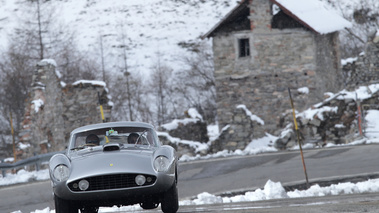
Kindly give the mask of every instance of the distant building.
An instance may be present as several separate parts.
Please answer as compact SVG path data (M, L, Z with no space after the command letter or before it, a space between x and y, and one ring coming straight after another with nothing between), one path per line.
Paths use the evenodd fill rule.
M289 100L288 87L292 92L296 109L300 111L322 99L324 92L334 92L342 88L342 78L339 49L339 30L350 27L351 23L322 7L321 2L314 0L243 0L203 37L213 38L214 66L214 75L216 80L217 102L217 115L220 129L229 124L236 123L235 118L236 107L242 104L253 114L264 120L264 125L258 129L252 130L249 136L239 137L237 133L242 130L234 129L229 133L235 135L233 140L249 143L253 137L262 136L266 132L273 133L280 125L280 117L282 113L291 108Z

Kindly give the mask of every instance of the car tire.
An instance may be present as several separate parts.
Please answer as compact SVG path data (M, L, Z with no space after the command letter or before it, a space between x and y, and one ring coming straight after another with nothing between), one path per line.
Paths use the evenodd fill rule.
M179 207L178 193L176 181L174 181L174 183L170 189L166 192L164 193L163 198L161 202L161 208L164 213L175 213L178 211Z
M55 195L54 194L55 208L55 212L58 213L78 213L78 208L71 202L60 198Z

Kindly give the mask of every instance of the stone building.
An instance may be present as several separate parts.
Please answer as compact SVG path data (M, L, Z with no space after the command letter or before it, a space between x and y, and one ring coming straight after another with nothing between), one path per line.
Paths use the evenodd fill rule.
M379 30L373 32L368 36L366 45L365 46L364 52L355 58L346 60L342 68L345 84L348 89L353 89L360 85L367 85L373 83L378 83L379 81Z
M208 38L213 38L214 68L214 74L216 81L217 103L217 114L220 129L234 122L234 113L238 105L245 105L250 112L264 120L265 124L258 130L263 132L251 132L249 136L242 138L234 138L235 141L244 141L248 144L255 135L263 135L265 131L271 133L278 128L281 113L291 108L289 100L288 87L292 92L296 109L300 111L321 100L325 92L335 92L343 87L339 50L339 35L338 31L351 26L349 22L342 18L318 5L319 1L309 0L305 1L299 0L295 6L284 0L243 0L203 37ZM309 93L299 92L302 88L306 88ZM231 132L241 131L237 129Z
M61 151L66 148L70 132L74 129L81 126L89 124L102 122L99 102L103 105L105 118L106 122L110 120L110 114L112 106L108 96L108 92L104 82L100 81L79 81L72 84L66 84L60 80L60 75L56 68L55 60L43 60L37 64L33 77L32 87L26 104L25 115L19 137L21 143L30 145L29 148L23 150L22 158L29 157L38 154L54 151Z

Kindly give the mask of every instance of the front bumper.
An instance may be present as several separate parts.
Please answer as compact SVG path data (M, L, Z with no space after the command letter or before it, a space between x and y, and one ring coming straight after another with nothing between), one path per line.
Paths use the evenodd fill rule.
M175 181L175 174L158 173L157 176L156 181L154 184L146 186L141 186L125 188L113 189L102 190L88 191L72 191L68 186L67 182L56 183L53 189L55 195L62 199L63 199L80 203L84 203L87 205L108 206L119 205L129 205L139 203L150 200L155 202L161 197L162 193L166 192L173 185Z

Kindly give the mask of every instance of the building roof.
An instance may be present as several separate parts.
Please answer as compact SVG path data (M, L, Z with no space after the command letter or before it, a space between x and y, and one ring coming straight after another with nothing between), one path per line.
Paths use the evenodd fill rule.
M230 12L217 23L212 29L202 36L202 38L212 37L217 30L221 27L231 22L236 19L236 17L240 16L246 8L249 10L248 7L248 0L242 0L238 5L233 8ZM248 14L247 15L248 17Z
M326 5L318 0L269 0L278 6L282 11L302 24L313 31L322 34L327 34L333 32L342 30L346 28L349 28L353 25L348 21L335 12L327 8L326 9Z
M283 12L297 21L303 25L307 28L319 34L327 34L333 32L342 30L346 28L349 28L353 25L334 11L327 9L323 3L318 0L268 0L270 1L278 6ZM238 5L223 18L208 32L202 36L203 38L208 37L212 37L217 30L221 27L235 19L248 5L249 0L242 0Z

